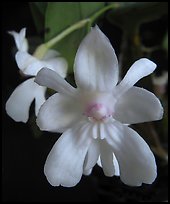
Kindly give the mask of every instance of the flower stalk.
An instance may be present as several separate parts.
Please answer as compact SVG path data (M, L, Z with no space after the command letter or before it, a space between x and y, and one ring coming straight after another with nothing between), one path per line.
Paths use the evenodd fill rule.
M89 18L85 19L84 19L80 21L79 21L66 29L58 35L52 39L50 40L46 43L45 44L47 48L51 48L53 46L62 39L74 31L81 28L87 24L90 20Z

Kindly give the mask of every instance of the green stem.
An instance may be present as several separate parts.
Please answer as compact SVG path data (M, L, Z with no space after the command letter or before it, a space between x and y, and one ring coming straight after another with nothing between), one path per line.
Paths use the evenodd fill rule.
M71 26L62 32L54 38L50 40L46 43L45 44L47 48L50 48L55 44L65 37L72 32L84 26L84 25L90 21L90 19L84 19L80 21Z
M111 4L107 6L106 6L100 10L90 17L86 19L84 19L76 23L65 30L58 35L57 36L46 43L45 44L47 48L50 48L55 44L65 37L72 32L82 27L86 24L88 23L88 27L91 27L92 23L101 15L106 11L110 9L117 8L118 6L118 4L117 4L113 3L115 4Z

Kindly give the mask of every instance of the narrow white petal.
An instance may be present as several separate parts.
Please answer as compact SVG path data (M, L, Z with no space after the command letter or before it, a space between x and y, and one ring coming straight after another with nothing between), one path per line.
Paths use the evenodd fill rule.
M41 61L37 59L33 60L35 61L29 63L25 69L23 70L24 74L29 75L36 76L39 71L44 67L45 67L46 63L44 63Z
M115 174L115 171L113 163L113 152L111 148L106 142L107 141L103 140L100 143L100 154L101 164L105 175L111 177Z
M114 171L114 173L115 171L114 176L120 176L120 171L118 162L114 154L112 152L113 156L113 161ZM101 162L101 160L100 155L97 162L98 166L101 166L99 167L103 168Z
M108 131L108 135L106 139L108 143L112 147L119 164L120 170L120 177L122 181L123 182L128 185L133 186L139 186L143 183L149 184L153 183L157 175L157 169L154 156L146 142L143 139L137 132L130 128L115 121L114 124L108 124L106 131L107 130Z
M98 140L92 139L92 141L87 153L85 160L84 167L84 172L88 172L89 170L93 170L92 169L96 164L99 157L100 150L100 146Z
M56 71L57 73L58 74L64 78L65 76L66 78L67 68L68 66L66 61L64 58L60 57L55 58L51 58L47 60L39 60L33 56L26 52L18 51L15 56L18 67L22 70L23 73L27 75L36 76L37 74L42 68L47 67L52 70Z
M18 33L14 31L9 31L8 33L14 37L15 42L16 46L19 51L25 51L25 53L28 49L28 43L26 37L25 39L26 32L26 28L22 28L24 29L20 29L22 30Z
M79 122L79 123L75 125L72 129L69 129L65 132L63 134L58 140L53 147L47 158L44 169L44 172L47 178L47 179L52 186L57 186L61 185L65 187L71 187L76 185L80 180L82 176L83 172L83 166L85 157L89 146L91 141L91 137L89 137L89 124L86 124L86 122Z
M8 100L6 104L6 110L8 115L14 120L18 122L27 122L29 115L29 109L31 104L35 97L36 86L38 86L38 85L34 83L34 78L32 78L27 80L18 86L11 95Z
M108 91L113 89L113 87L117 84L118 80L118 63L116 55L114 50L109 40L100 30L97 26L95 27L94 27L81 43L76 55L74 68L75 74L75 78L77 86L83 89L88 90Z
M75 102L77 101L72 100L72 98L65 96L57 93L52 96L41 106L37 119L37 124L41 130L49 131L54 132L62 132L66 129L70 127L76 121L81 117L81 112L79 112L79 104Z
M156 68L156 64L150 60L145 58L141 58L141 59L136 61L130 68L123 79L118 85L116 88L117 92L118 95L122 95L124 93L129 89L138 81L142 78L152 73Z
M35 81L37 83L40 85L45 86L52 89L58 91L56 92L62 93L69 96L73 96L75 94L75 90L77 90L68 83L60 76L55 72L54 71L47 68L44 68L40 70L37 75Z
M84 168L83 173L85 176L89 176L92 172L93 169L91 168L92 169L85 170Z
M137 87L133 86L135 87L130 88L126 93L121 96L120 97L115 105L113 117L117 120L123 123L125 123L132 124L145 122L150 121L159 120L162 118L163 114L163 108L158 98L152 93L142 88Z
M30 73L28 69L27 69L29 65L34 63L37 62L37 59L28 53L27 52L19 51L18 51L15 56L16 62L19 68L20 69L21 69L24 74L35 76L35 74L31 72Z
M42 68L47 67L47 68L52 70L56 72L58 74L64 78L66 77L67 67L67 63L65 59L63 58L57 57L59 58L54 58L44 61L36 59L34 62L30 63L24 71L24 74L36 76L37 74Z
M113 163L115 172L115 176L120 176L120 170L118 162L114 154L113 155Z
M21 30L19 34L20 42L20 46L19 50L22 51L28 51L28 42L26 38L26 28L25 28L21 29Z
M45 101L46 101L45 97L46 87L41 87L43 86L36 85L38 86L37 89L36 93L35 94L35 112L36 116L37 116L40 109L40 108Z
M61 57L56 57L58 58L53 58L46 60L46 65L43 67L46 67L54 71L60 75L60 76L64 78L66 77L68 65L66 60L65 59Z

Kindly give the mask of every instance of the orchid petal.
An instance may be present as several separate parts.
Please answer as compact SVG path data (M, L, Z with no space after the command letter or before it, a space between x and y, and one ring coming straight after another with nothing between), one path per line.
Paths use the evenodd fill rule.
M63 134L54 145L52 149L47 158L44 169L44 172L47 178L47 179L52 186L58 186L60 185L66 187L71 187L76 185L80 180L82 176L83 172L83 166L86 154L91 141L91 137L89 137L89 131L90 125L83 121L77 123L73 128L69 129L65 132Z
M38 73L34 81L40 85L45 86L52 89L57 91L58 92L69 96L73 96L75 95L75 91L76 89L74 88L68 83L60 76L55 72L52 70L46 68L42 68Z
M32 78L27 80L18 86L11 95L8 100L6 104L6 111L9 116L14 120L18 122L22 122L26 123L28 119L29 115L29 109L31 104L35 97L35 93L38 85L35 83L34 82L34 78Z
M130 128L115 121L114 123L108 123L106 127L106 131L108 132L106 139L108 143L112 148L118 161L120 169L120 177L123 183L124 183L131 186L139 186L143 183L149 184L153 183L157 175L157 170L154 156L146 142L143 139L137 132Z
M15 42L16 46L19 51L25 51L25 53L28 49L28 43L26 37L25 39L26 32L26 28L22 28L24 29L20 29L22 30L18 33L14 31L9 31L8 33L14 37Z
M46 67L54 71L62 77L65 78L66 76L68 66L67 62L64 58L60 57L56 57L58 58L53 58L46 60L47 61L43 64L46 65L42 67Z
M33 74L30 72L26 71L29 65L33 63L37 62L37 59L31 55L26 52L20 51L18 51L15 56L16 62L20 70L22 70L23 73L29 75L35 76L33 72Z
M37 60L34 62L29 64L29 66L24 70L24 74L36 76L37 74L42 68L47 67L52 70L57 72L56 73L58 74L64 78L66 77L67 67L67 63L65 59L60 57L56 58L54 58L44 61Z
M36 116L37 116L41 106L42 106L42 105L46 100L45 96L46 88L47 87L43 87L38 85L36 85L40 87L38 88L37 89L37 90L35 94L35 112Z
M133 86L135 87L130 88L126 93L121 96L120 97L114 107L115 110L113 116L115 119L123 123L133 124L151 121L158 120L162 119L163 113L163 108L159 100L154 94L150 92L145 89L137 87Z
M100 142L100 154L101 164L105 175L111 177L115 174L115 171L113 163L113 152L110 146L109 146L104 140Z
M92 172L93 168L89 169L85 169L84 168L83 173L85 176L89 176Z
M117 58L115 54L115 52L108 38L104 35L97 26L94 28L92 28L91 32L87 35L80 45L76 55L75 62L74 70L75 72L75 80L78 87L87 90L108 91L113 89L116 84L117 84L118 80L118 63Z
M105 175L111 177L120 170L118 166L115 162L117 161L113 153L112 149L107 143L105 139L107 132L105 129L105 124L101 123L99 125L99 131L100 139L101 139L99 143L100 145L100 158L101 166L103 169Z
M114 176L120 176L120 174L119 165L117 160L114 154L112 152L113 156L113 160L114 172ZM103 168L102 165L100 155L97 162L98 166L101 166L99 167Z
M84 172L86 172L87 174L88 170L92 170L92 169L96 164L99 157L100 151L100 146L97 140L93 139L92 140L92 141L87 153L85 160L84 167Z
M77 121L78 121L81 116L78 109L79 105L78 102L76 105L76 102L69 97L57 93L53 95L41 106L37 119L37 124L41 130L43 130L53 132L62 132L70 127L71 127L71 125Z
M146 58L141 58L141 59L136 61L130 68L123 79L116 87L116 92L118 95L122 95L129 89L138 81L142 78L152 73L156 68L156 64L150 60Z
M47 67L52 70L56 71L59 75L63 77L63 78L66 77L67 67L68 66L66 61L65 59L60 57L56 58L52 58L45 61L41 60L39 60L33 56L29 54L26 52L22 52L18 51L16 55L16 60L18 67L22 70L24 74L34 76L36 76L39 71L44 67Z

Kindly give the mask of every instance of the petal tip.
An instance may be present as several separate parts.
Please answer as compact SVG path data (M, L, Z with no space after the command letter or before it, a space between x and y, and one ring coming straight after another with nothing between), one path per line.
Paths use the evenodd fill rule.
M25 27L21 29L20 32L26 32L26 27Z
M16 32L14 31L7 31L8 34L13 36L13 32Z
M49 69L45 67L44 67L40 69L40 72L39 70L35 78L34 82L40 85L41 85L42 77L45 77L47 71L49 71Z
M98 25L97 24L93 27L91 28L95 30L100 32L101 32L101 31Z
M161 104L161 107L160 112L158 116L158 120L161 120L163 118L164 114L164 110Z
M158 110L156 115L155 120L161 120L163 118L164 115L164 109L160 101L158 98L156 98L157 99L157 109ZM155 96L156 97L156 96ZM153 120L154 121L154 120Z
M39 128L41 131L45 131L46 129L44 127L43 122L38 118L40 117L39 114L39 112L36 120L36 123ZM40 109L41 109L41 108L40 107ZM39 111L40 113L40 110Z
M151 177L146 179L146 180L143 181L143 183L150 185L154 183L157 177L157 171L155 168L155 170Z
M141 59L142 63L144 63L145 66L149 68L147 69L150 69L152 72L156 69L157 65L152 61L146 58L141 58L140 61Z
M6 103L5 108L7 115L12 118L15 122L21 122L26 123L28 120L28 116L24 117L20 115L19 117L18 113L15 112L13 107L12 106L10 98L9 99Z

